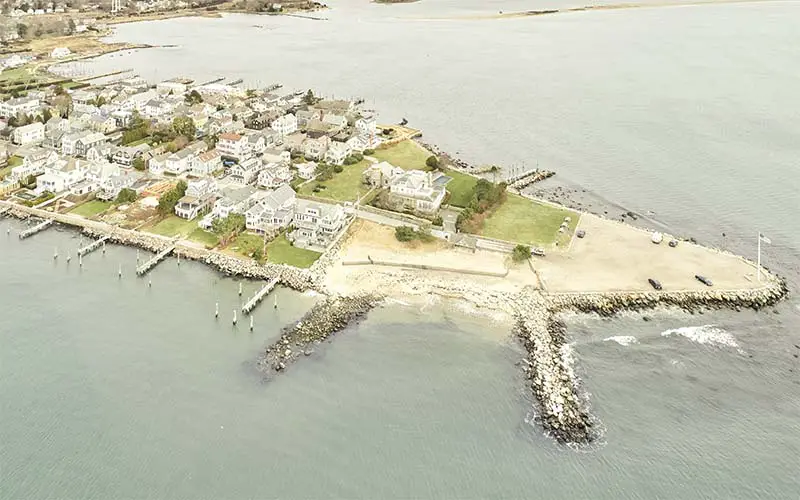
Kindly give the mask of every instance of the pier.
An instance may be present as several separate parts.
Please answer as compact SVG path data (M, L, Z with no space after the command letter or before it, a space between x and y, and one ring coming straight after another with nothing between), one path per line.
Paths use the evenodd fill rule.
M143 276L169 255L175 248L175 244L171 244L148 261L141 265L142 266L137 267L136 272L138 276Z
M38 233L48 228L53 224L53 220L48 219L33 227L21 232L18 237L21 239L25 239Z
M245 314L249 314L263 299L269 292L273 290L277 283L277 280L272 280L267 283L257 292L248 300L242 308L242 312Z
M108 240L110 239L110 234L109 236L105 236L97 240L95 240L87 245L79 249L77 253L80 256L86 255L99 248Z

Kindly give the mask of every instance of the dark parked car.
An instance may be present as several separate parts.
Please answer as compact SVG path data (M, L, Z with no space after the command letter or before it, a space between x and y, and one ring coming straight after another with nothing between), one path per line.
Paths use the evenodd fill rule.
M585 230L579 230L576 232L576 236L579 238L584 238L586 234Z
M713 282L708 278L701 275L695 275L695 278L699 281L707 286L713 286Z
M668 246L673 248L678 246L678 240L674 239L673 239L667 244L670 245Z
M656 290L662 290L662 286L660 282L657 280L649 277L648 281L651 286Z

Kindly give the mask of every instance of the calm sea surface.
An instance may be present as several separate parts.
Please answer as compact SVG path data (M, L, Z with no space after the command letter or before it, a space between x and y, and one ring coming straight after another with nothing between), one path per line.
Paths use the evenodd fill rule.
M254 333L230 325L238 284L194 263L167 261L152 272L153 286L133 277L135 250L117 247L87 257L82 270L63 258L79 246L75 233L51 230L21 242L14 233L22 224L4 220L0 230L0 498L643 498L800 498L800 347L800 304L794 295L774 311L696 315L664 312L648 323L634 315L611 320L570 318L578 365L606 434L597 449L581 453L558 447L528 423L531 403L517 364L522 353L503 325L461 315L446 303L420 309L396 304L382 308L273 382L264 384L252 366L261 348L318 299L279 289L277 311L268 304L256 309ZM329 21L250 16L120 25L116 39L178 46L107 56L89 65L98 70L131 67L148 78L237 76L251 83L282 82L293 89L313 87L332 96L363 96L390 122L406 117L432 141L474 162L523 163L557 170L562 183L578 185L627 208L648 212L677 232L750 254L759 229L773 238L764 260L797 287L800 264L800 96L800 4L794 2L622 10L509 20L465 20L464 16L569 4L528 2L428 2L388 7L347 0L324 14ZM633 335L638 341L627 346L603 339ZM221 320L213 319L214 302L220 302Z

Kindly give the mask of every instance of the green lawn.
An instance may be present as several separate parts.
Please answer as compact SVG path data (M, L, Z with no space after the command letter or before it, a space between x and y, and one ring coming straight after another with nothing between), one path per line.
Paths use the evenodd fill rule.
M107 210L113 203L99 200L93 200L82 204L70 210L70 213L82 216L86 218L91 218Z
M186 220L181 218L173 214L153 225L142 228L144 231L169 237L180 236L184 238L193 232L197 227L198 219Z
M323 182L313 181L306 184L301 187L299 192L304 195L341 201L355 201L369 191L369 187L362 183L362 178L363 172L372 164L365 159L355 164L342 166L344 170L340 173L334 173L332 179ZM318 185L325 186L325 189L315 193L313 190Z
M207 249L211 249L215 247L219 244L219 237L215 234L211 232L205 230L199 227L197 227L188 235L188 239L203 244Z
M528 199L518 195L509 193L505 202L485 220L484 228L481 234L487 237L536 246L550 245L557 241L562 245L568 242L578 222L579 214L570 210L558 208ZM562 234L557 232L561 224L568 215L571 219L569 226L569 231Z
M372 156L381 161L386 161L393 165L406 170L416 169L423 170L427 170L426 161L430 154L415 142L411 140L406 140L390 146L377 149Z
M12 83L18 81L22 82L27 81L31 78L31 74L25 66L17 68L9 69L0 72L0 84L5 83Z
M131 147L137 146L141 144L149 143L152 139L151 135L143 138L136 141L134 141L128 144L126 144L126 146Z
M290 242L284 237L286 236L282 234L267 244L267 259L271 262L278 264L287 264L301 268L308 268L320 257L321 253L292 246Z
M477 183L478 179L472 176L453 170L448 170L444 173L448 176L453 178L446 186L447 191L450 192L449 204L454 206L463 208L468 206L472 198L474 188Z
M13 167L9 166L1 168L0 169L0 180L3 180L6 176L10 175L11 171Z
M18 156L13 155L8 158L7 162L7 166L11 168L22 165L24 159Z
M234 241L230 244L228 248L246 257L252 257L252 254L257 250L263 248L264 240L262 236L247 233L243 233L238 235Z

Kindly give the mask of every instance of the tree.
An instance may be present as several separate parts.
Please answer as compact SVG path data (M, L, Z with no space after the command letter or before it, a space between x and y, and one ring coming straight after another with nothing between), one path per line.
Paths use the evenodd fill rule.
M209 148L210 149L214 149L220 137L216 134L212 134L204 137L204 140Z
M316 98L312 90L310 89L309 89L303 98L303 102L308 105L312 105L316 103Z
M17 33L20 38L25 38L28 32L28 26L24 24L20 23L17 26Z
M140 171L144 171L146 167L144 159L140 156L134 159L132 164L133 168Z
M67 28L67 32L71 35L75 33L76 27L75 21L71 18L68 21Z
M493 182L496 183L496 180L497 174L499 171L499 167L496 165L492 165L490 169L490 171L493 175Z
M120 204L126 204L134 202L138 197L135 190L129 188L125 188L120 191L115 200L115 203Z
M426 166L432 169L435 169L439 168L440 163L438 157L434 156L436 155L430 155L426 160Z
M531 255L531 251L530 247L525 245L519 244L514 249L512 255L512 260L515 262L523 262L528 259L529 259Z
M246 220L244 215L235 213L231 213L227 217L214 219L212 222L211 230L220 237L221 246L225 246L244 230L246 225Z
M395 230L395 236L398 241L405 242L411 241L417 238L416 231L412 227L408 226L398 226Z
M45 108L42 113L41 118L43 123L47 123L52 117L52 113L49 108Z
M178 202L185 194L188 185L183 181L179 181L175 188L163 194L159 200L158 209L159 213L164 216L168 215L174 212L174 209Z
M177 135L186 137L190 139L194 138L196 134L196 127L192 118L183 116L178 116L173 119L172 128L173 132Z

